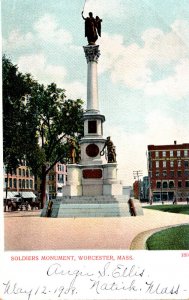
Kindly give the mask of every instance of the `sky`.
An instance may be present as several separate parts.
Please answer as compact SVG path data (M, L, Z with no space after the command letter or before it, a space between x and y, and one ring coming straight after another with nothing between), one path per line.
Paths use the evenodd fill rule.
M2 37L3 53L19 66L19 71L31 73L40 83L48 84L54 82L60 87L65 89L67 97L73 99L82 98L86 105L87 85L87 65L83 48L88 43L84 35L84 21L80 15L83 9L85 18L91 10L94 16L98 16L103 19L101 36L96 43L100 46L100 57L98 63L98 82L100 111L106 118L104 125L104 137L110 136L116 147L118 167L118 178L122 179L125 185L132 185L134 180L133 171L142 170L143 176L147 176L147 145L173 144L175 140L179 143L188 143L189 123L189 15L189 0L85 0L2 0Z

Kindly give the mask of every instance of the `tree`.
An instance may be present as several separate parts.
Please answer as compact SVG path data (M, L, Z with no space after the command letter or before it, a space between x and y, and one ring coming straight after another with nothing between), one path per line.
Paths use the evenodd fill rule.
M18 67L12 64L12 62L3 55L3 128L4 162L10 173L18 167L22 160L26 160L28 166L32 168L33 174L41 176L42 184L42 188L41 192L43 206L45 202L46 180L46 176L50 170L59 161L68 162L68 148L67 138L71 137L77 140L83 135L83 123L82 118L83 116L82 99L72 100L66 98L64 89L57 88L55 82L46 87L34 80L30 74L23 74L18 71Z
M23 96L30 93L32 84L32 78L28 75L24 75L19 72L17 66L13 65L10 60L3 56L2 70L3 88L3 152L4 162L7 168L7 172L11 172L17 168L21 161L24 157L23 140L23 120L25 116L25 108L22 99ZM22 147L19 146L22 145Z
M42 188L41 193L42 199L42 203L44 206L46 195L46 176L56 163L60 161L67 162L69 159L67 137L73 137L77 140L83 135L83 112L82 105L83 103L81 99L74 100L66 99L65 90L58 88L54 82L46 87L43 85L39 85L34 89L28 102L28 112L31 118L33 116L37 116L38 124L36 131L40 146L41 152L44 156L41 172ZM28 154L27 159L34 170L36 162L31 155Z

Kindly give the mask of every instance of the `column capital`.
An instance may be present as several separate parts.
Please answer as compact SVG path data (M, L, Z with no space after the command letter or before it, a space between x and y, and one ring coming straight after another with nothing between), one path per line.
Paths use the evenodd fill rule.
M90 45L86 46L83 46L85 54L85 55L87 62L88 63L92 61L97 63L98 61L98 59L100 55L99 45Z

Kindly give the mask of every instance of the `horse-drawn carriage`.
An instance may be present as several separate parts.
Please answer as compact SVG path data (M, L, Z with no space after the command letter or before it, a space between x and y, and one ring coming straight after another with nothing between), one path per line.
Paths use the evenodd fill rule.
M34 196L29 198L25 197L27 195L25 194L11 194L13 195L9 195L7 199L6 197L4 200L4 207L9 209L7 210L10 211L16 211L21 210L19 211L25 210L27 210L32 209L30 210L36 209L40 209L40 202L38 198L33 194L34 195L30 194L29 196Z

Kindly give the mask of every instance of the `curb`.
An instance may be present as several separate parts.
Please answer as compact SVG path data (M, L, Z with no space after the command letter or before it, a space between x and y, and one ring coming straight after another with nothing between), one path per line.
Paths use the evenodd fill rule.
M142 232L139 234L133 239L129 248L131 250L148 250L146 246L146 242L149 237L155 233L162 231L166 229L180 226L184 225L188 225L188 223L180 223L170 226L166 226L153 229Z

